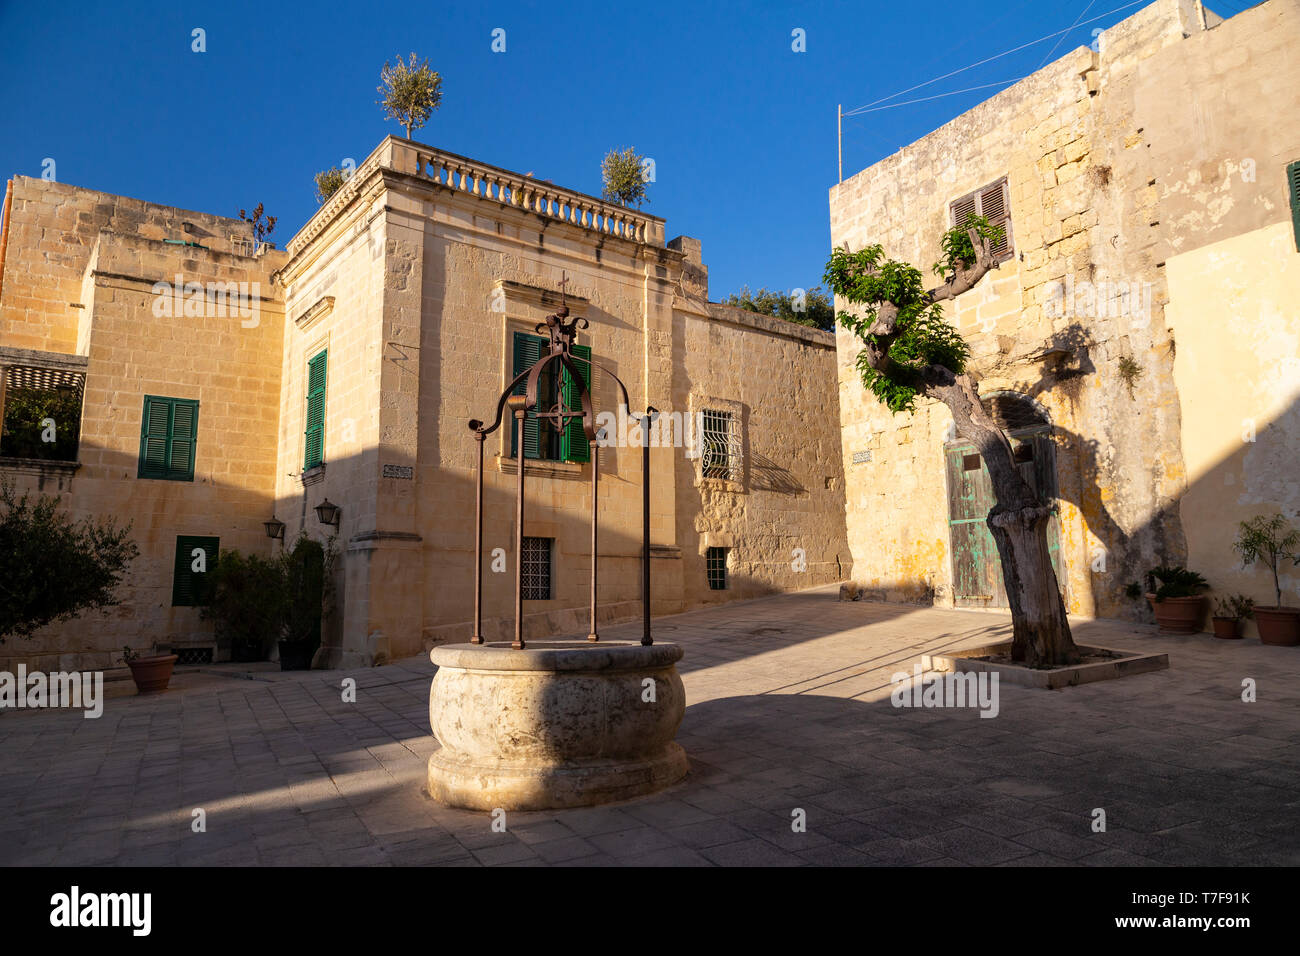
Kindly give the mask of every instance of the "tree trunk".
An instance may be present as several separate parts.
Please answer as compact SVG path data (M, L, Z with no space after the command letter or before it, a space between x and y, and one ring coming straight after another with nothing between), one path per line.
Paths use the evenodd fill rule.
M996 503L986 520L997 546L1013 621L1012 659L1032 667L1077 663L1079 654L1071 633L1048 547L1048 527L1054 507L1040 502L1015 465L1009 439L983 408L973 383L966 375L955 376L947 369L931 367L928 394L944 402L952 410L957 435L974 443L988 468Z

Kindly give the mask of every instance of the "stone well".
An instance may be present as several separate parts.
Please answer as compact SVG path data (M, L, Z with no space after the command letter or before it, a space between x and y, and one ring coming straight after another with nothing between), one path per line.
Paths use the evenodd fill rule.
M513 649L509 643L459 644L433 648L431 659L438 667L430 692L430 725L442 748L428 759L428 789L434 798L447 805L478 810L537 810L584 806L631 798L664 788L681 779L689 769L685 752L673 739L685 712L684 688L675 666L683 651L677 644L610 641L531 641L525 649Z

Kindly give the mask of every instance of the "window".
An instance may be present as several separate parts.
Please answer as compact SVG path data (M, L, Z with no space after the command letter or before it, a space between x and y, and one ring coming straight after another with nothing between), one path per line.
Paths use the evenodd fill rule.
M1005 178L967 195L951 203L950 208L952 227L962 227L970 215L985 216L991 225L1004 227L1003 239L992 247L992 251L997 261L1004 261L1012 257L1014 253L1008 184Z
M219 552L219 537L177 536L173 584L172 606L205 606L208 602L208 574L214 570Z
M1300 251L1300 160L1290 164L1287 168L1287 177L1291 212L1293 221L1293 227L1297 250Z
M554 538L524 537L522 543L522 597L526 600L550 600L552 596L552 554Z
M84 388L84 373L67 370L25 366L8 366L0 383L4 391L4 408L3 427L0 433L0 454L5 457L76 462Z
M713 590L724 590L728 589L727 572L727 563L730 549L721 547L708 547L706 553L706 571L709 588Z
M327 375L327 349L313 357L308 363L305 440L304 447L304 471L320 466L324 462L323 453L325 418L325 399Z
M567 407L580 410L579 391L568 370L557 363L550 363L539 378L537 406L529 409L524 428L525 457L531 459L585 462L590 460L590 448L580 419L572 419L561 433L550 420L538 418L538 413L548 411L556 405L561 394ZM516 331L513 336L513 378L532 366L549 350L549 339ZM583 384L590 388L591 364L591 347L574 344L572 348L572 356L583 378ZM511 458L518 457L518 429L510 420ZM526 380L515 388L515 394L522 395L527 391Z
M195 400L154 396L144 396L138 478L185 481L193 481L194 473L199 402Z
M740 481L742 452L736 416L730 412L708 409L703 409L702 472L705 478L721 478Z

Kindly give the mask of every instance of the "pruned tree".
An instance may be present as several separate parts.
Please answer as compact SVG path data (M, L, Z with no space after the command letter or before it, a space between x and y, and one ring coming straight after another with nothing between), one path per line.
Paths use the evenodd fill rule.
M951 411L956 435L973 443L987 465L996 502L986 519L998 550L1013 621L1013 659L1033 667L1072 663L1079 659L1049 552L1048 526L1056 505L1042 501L1017 469L1008 435L998 426L982 402L976 382L966 370L970 347L947 321L941 304L971 290L997 266L991 248L1002 240L1002 230L981 217L969 217L966 223L945 233L940 243L944 258L933 266L941 285L926 291L920 269L886 257L880 245L870 245L857 252L834 249L824 276L833 293L863 310L864 314L837 313L839 324L864 342L856 363L865 387L894 413L914 411L918 397L942 402Z
M88 518L75 523L60 509L58 496L18 494L10 482L0 483L0 642L9 634L27 637L44 625L72 618L83 612L119 604L115 592L129 564L139 553L129 536L130 526L120 527L111 518L101 523Z
M314 181L318 205L323 203L342 187L347 180L348 176L340 167L335 166L315 174Z
M391 65L386 61L381 71L381 84L376 90L383 96L377 103L383 107L386 113L385 120L393 118L404 125L407 139L411 139L412 131L423 126L433 111L439 108L442 97L442 79L439 73L430 68L427 59L419 63L413 51L407 64L397 57L395 65Z
M604 158L601 165L602 179L602 199L629 207L634 205L638 208L648 200L644 167L644 157L637 153L633 147L620 150L611 150Z

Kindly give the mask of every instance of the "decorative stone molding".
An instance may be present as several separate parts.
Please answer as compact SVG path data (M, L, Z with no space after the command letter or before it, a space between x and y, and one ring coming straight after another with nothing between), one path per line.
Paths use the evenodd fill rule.
M533 476L573 480L582 480L585 464L577 462L542 460L527 460L525 478ZM498 457L498 470L504 474L515 475L519 469L515 459L503 455Z
M325 316L332 312L336 298L330 294L322 297L294 320L296 326L303 331L307 331Z

